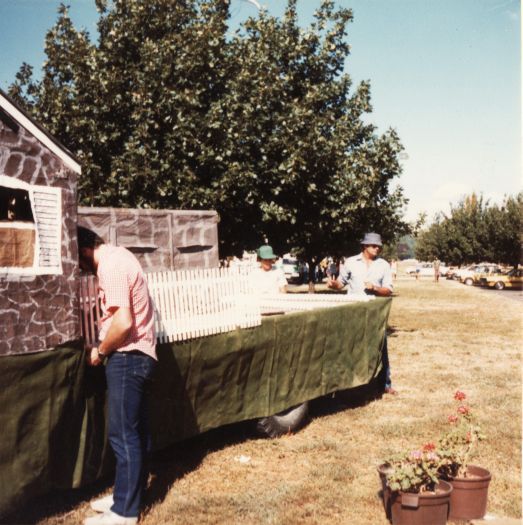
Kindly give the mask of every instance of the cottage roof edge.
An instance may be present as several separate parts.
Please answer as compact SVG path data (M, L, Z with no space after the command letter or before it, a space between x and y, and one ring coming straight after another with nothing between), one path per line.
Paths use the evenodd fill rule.
M199 214L210 217L219 216L218 212L215 210L200 210L202 209L192 210L166 209L166 208L159 209L149 208L125 208L78 206L78 213L80 214L87 213L96 215L110 213L112 210L116 213L135 212L137 211L150 213L153 215L158 215L168 213L174 213L180 216L189 216Z
M81 174L81 167L74 155L44 128L40 124L15 102L0 88L0 108L7 112L10 117L23 127L61 159L68 167L78 174Z

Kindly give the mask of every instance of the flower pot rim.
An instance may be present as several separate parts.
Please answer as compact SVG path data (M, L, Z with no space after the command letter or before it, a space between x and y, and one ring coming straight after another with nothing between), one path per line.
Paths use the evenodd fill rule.
M402 491L390 491L401 495L405 494L409 494L431 498L440 497L448 492L449 495L452 492L453 488L450 482L445 480L440 479L438 483L435 488L435 491L427 491L415 493ZM447 484L447 488L443 487Z
M455 481L462 481L485 480L491 480L492 476L491 472L487 468L472 464L468 464L467 467L467 474L471 468L471 473L476 477L469 477L459 476L453 477L449 479L450 482ZM478 470L482 472L475 473L474 470Z

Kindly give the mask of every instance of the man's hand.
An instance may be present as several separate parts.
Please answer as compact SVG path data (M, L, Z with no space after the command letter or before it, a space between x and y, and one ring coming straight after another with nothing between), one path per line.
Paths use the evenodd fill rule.
M337 280L330 277L328 277L327 282L327 287L329 288L338 289L342 288L342 284Z
M379 286L369 282L365 282L364 284L365 288L365 292L366 292L371 295L373 295L381 297L387 297L391 295L392 295L392 291L388 288L382 287Z
M102 361L99 356L97 347L92 347L94 348L87 349L86 352L87 352L86 357L87 364L90 366L98 366L102 364Z

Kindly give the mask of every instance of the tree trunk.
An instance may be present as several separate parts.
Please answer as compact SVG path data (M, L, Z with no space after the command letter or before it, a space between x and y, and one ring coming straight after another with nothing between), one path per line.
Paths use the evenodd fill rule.
M314 269L315 265L314 260L309 260L307 261L308 271L308 293L310 294L314 294L315 292L314 271Z

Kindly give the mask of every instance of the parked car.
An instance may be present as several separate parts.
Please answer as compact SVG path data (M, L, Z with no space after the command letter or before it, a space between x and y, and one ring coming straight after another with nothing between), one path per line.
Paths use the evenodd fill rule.
M282 259L282 268L288 283L300 283L302 278L300 270L300 264L298 260L289 254L285 254Z
M445 276L447 280L451 280L456 278L455 276L457 271L459 270L459 267L455 266L450 266L449 265L448 270Z
M465 269L460 270L457 272L460 282L461 282L469 286L473 285L475 276L486 274L487 275L493 272L501 273L501 269L498 265L492 264L483 263L481 264L472 265Z
M494 274L485 276L480 278L480 285L483 286L500 290L507 288L516 289L523 289L523 269L514 269L505 274Z
M461 276L466 274L468 272L473 272L474 269L476 265L470 265L468 266L456 269L452 274L452 278L459 281L461 280Z
M476 272L473 276L473 285L477 286L480 285L481 278L494 275L500 275L505 274L509 271L500 266L494 265L488 267L485 271Z
M406 273L410 275L416 275L424 277L428 276L433 277L434 275L434 270L433 263L419 263L414 266L408 266L405 270ZM447 273L448 269L443 263L440 263L440 275L444 277Z

